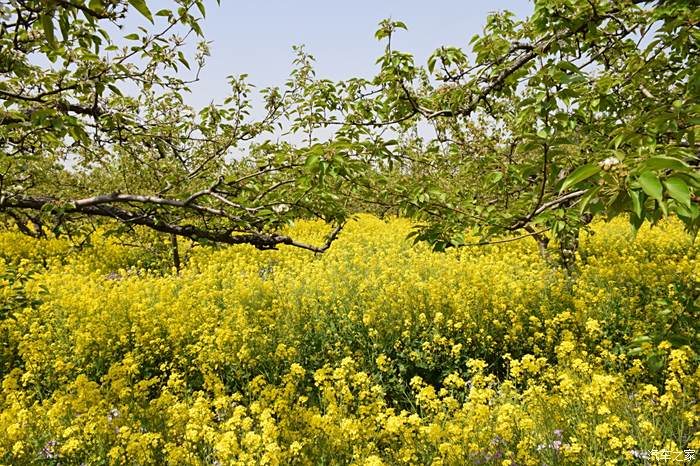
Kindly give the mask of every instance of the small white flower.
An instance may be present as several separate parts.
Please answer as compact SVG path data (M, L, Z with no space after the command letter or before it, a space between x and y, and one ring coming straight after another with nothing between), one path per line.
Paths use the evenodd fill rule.
M617 165L620 164L620 160L617 158L613 156L614 157L609 157L604 160L599 164L601 168L605 171L609 171L612 167Z
M273 205L272 209L274 212L279 214L287 212L289 210L289 206L286 204L279 204L274 206Z
M114 408L110 410L107 416L108 421L111 422L113 419L118 418L120 417L120 413L118 409Z

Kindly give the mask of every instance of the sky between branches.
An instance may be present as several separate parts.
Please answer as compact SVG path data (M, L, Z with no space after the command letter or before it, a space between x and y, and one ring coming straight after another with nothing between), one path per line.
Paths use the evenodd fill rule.
M520 19L532 14L533 6L531 0L495 0L483 1L437 0L428 1L374 0L338 1L306 0L272 0L252 1L222 0L219 7L214 0L207 2L207 17L203 24L206 39L211 42L211 54L199 82L192 86L192 93L186 101L199 109L213 100L220 102L227 94L226 76L248 74L250 82L259 88L283 84L292 68L293 45L305 45L308 52L316 58L316 68L318 77L340 80L355 77L372 77L376 70L375 60L381 54L383 45L373 37L380 21L388 17L405 22L409 31L401 31L393 41L397 49L414 54L417 64L425 64L427 58L438 46L447 45L468 48L468 42L474 34L480 33L489 12L509 9ZM150 10L155 11L170 4L164 0L149 2ZM131 16L126 30L137 24L142 25L142 18L137 14Z

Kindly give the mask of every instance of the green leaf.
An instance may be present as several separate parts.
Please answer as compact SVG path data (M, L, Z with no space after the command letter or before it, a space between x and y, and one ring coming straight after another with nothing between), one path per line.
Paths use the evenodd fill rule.
M139 40L140 38L140 36L139 35L135 33L133 33L126 35L124 38L128 40Z
M615 196L611 200L607 202L607 209L609 217L613 217L627 210L630 202L630 198L628 193L625 189L617 192Z
M129 4L137 10L153 24L153 17L151 13L146 4L145 0L128 0Z
M305 164L305 170L314 172L319 165L320 163L320 155L316 153L313 153L307 157L304 166Z
M580 69L575 65L572 63L568 61L562 61L557 64L558 67L562 69L576 74L580 73Z
M653 354L655 355L651 355L648 359L647 362L651 371L655 373L659 372L663 367L663 360L661 356L657 354Z
M630 345L641 345L645 343L652 343L652 338L647 335L644 335L636 337L630 341Z
M201 27L197 21L192 21L194 22L189 23L189 25L194 32L199 36L201 37L203 35Z
M118 95L121 96L123 95L121 91L117 86L112 84L107 84L108 87L113 93Z
M617 150L621 144L627 136L625 133L620 133L615 136L612 140L611 144L613 148Z
M184 53L182 51L178 51L178 59L188 70L191 69L189 64L185 57Z
M427 61L429 73L433 73L437 58L436 54L434 54L429 57L428 62Z
M644 222L644 218L643 217L639 217L635 214L630 214L629 219L632 231L633 237L636 237L638 231L641 226Z
M458 247L461 245L465 244L465 240L464 235L463 233L458 233L450 239L450 242L453 246Z
M691 195L690 190L687 184L679 177L675 176L671 176L663 182L667 190L671 197L680 203L686 206L686 207L690 207L691 203Z
M50 46L56 48L56 44L54 32L53 16L45 14L41 16L41 22L46 38Z
M644 171L639 177L639 182L644 192L652 198L660 202L661 202L663 198L662 194L663 192L663 188L660 180L653 172L649 171Z
M204 17L206 16L206 12L205 7L202 1L198 1L197 0L196 5L200 12L203 18Z
M637 190L629 190L629 194L632 201L633 211L638 218L643 218L642 213L642 206L643 204L642 193Z
M653 170L666 169L677 170L682 171L686 171L690 169L690 167L682 161L676 158L664 156L654 156L642 162L641 166L645 169Z
M583 214L591 201L600 190L602 188L599 185L589 190L582 198L580 204L579 210L580 214Z
M600 167L595 164L587 164L579 167L570 174L565 180L560 190L560 193L565 191L572 186L577 184L582 181L583 181L600 172Z
M498 171L496 171L489 173L485 178L486 182L488 185L492 185L498 183L503 177L503 173Z
M70 33L70 29L69 31L70 26L68 18L66 15L61 15L59 18L59 27L64 41L68 41L69 39Z
M673 346L678 347L685 345L691 344L691 340L688 336L684 335L676 334L672 334L668 336L667 335L666 340L670 342Z

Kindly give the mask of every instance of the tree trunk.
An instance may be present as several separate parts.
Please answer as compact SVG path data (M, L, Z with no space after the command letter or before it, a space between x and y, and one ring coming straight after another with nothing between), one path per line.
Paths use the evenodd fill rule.
M177 235L171 233L171 245L173 260L174 267L175 267L178 274L179 274L181 267L178 245Z
M550 258L549 252L547 248L549 242L549 238L541 233L536 232L531 226L528 225L523 228L537 241L540 255L547 262Z

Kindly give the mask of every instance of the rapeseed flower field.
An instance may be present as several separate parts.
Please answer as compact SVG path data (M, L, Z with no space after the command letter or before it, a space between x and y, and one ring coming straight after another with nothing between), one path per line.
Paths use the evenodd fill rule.
M143 253L105 236L94 239L94 247L77 251L64 239L35 240L10 232L0 234L0 326L2 393L0 397L0 463L10 465L404 465L560 465L643 464L645 454L654 450L700 450L700 378L697 323L700 292L700 250L674 221L641 230L634 241L625 222L597 223L582 239L575 270L571 274L541 259L533 240L434 253L405 239L412 226L407 220L362 216L351 222L328 252L319 256L300 250L259 251L250 247L192 248L186 267L178 274L145 265ZM327 229L315 222L299 222L292 227L296 236L320 243Z

